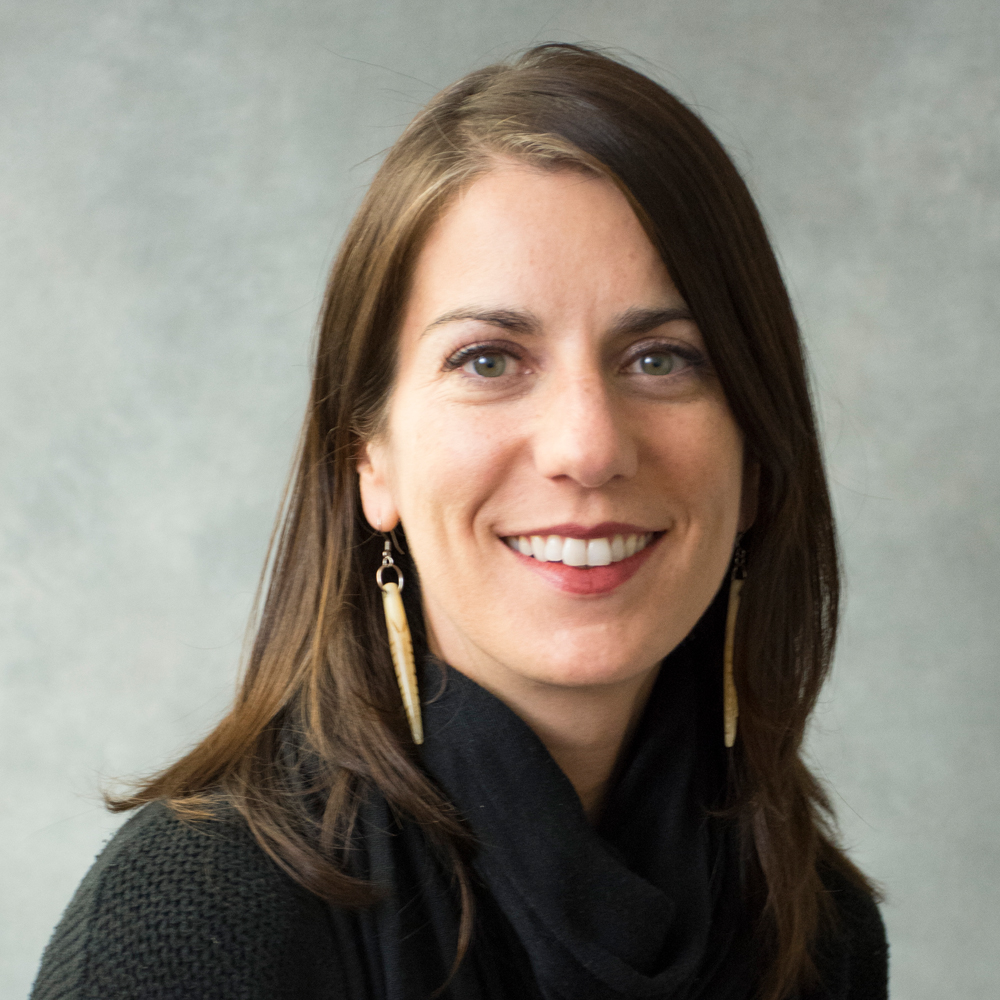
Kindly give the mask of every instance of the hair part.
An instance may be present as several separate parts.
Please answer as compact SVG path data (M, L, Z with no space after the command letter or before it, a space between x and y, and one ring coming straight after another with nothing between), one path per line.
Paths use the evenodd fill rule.
M116 812L162 798L187 816L208 815L220 797L240 810L263 849L298 883L340 906L371 904L378 890L348 872L347 853L363 794L374 785L397 813L413 819L456 876L456 901L462 913L455 970L472 937L473 910L467 863L474 842L459 815L414 759L372 579L380 542L362 515L355 464L360 445L381 432L394 377L397 335L414 267L429 232L460 191L499 161L511 160L543 169L576 169L607 177L624 193L689 306L760 479L756 519L744 539L749 567L736 636L735 678L740 700L740 732L731 760L728 814L739 827L750 892L759 903L765 1000L781 1000L816 975L810 952L829 909L819 870L828 865L871 892L871 886L835 844L829 800L800 757L804 730L831 662L838 615L839 573L835 532L798 329L763 223L743 180L718 141L692 111L653 81L603 54L577 46L551 44L532 49L515 61L475 71L436 96L393 145L348 229L330 277L320 321L310 398L295 465L260 586L246 671L232 710L194 750L125 797L107 799ZM417 588L408 588L411 620L420 619Z

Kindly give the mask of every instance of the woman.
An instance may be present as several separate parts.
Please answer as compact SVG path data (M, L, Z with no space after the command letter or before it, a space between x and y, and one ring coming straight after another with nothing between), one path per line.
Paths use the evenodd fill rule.
M307 420L245 680L234 708L200 746L112 809L144 807L116 836L85 879L47 950L33 997L639 998L866 998L886 995L886 943L871 886L833 842L826 797L799 757L803 731L832 656L839 578L834 531L796 325L764 228L738 172L702 122L658 85L607 57L578 47L549 45L467 77L435 98L390 151L344 241L326 296Z

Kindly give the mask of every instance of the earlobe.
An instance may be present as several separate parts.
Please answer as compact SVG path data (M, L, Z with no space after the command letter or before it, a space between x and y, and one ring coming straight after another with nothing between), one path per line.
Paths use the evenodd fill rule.
M392 492L388 471L388 458L385 447L380 442L368 441L359 446L356 465L362 506L366 519L373 529L384 532L392 530L399 523L399 515Z

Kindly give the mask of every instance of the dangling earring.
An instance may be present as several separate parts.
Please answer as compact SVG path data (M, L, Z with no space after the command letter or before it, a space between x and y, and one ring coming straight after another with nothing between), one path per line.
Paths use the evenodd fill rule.
M390 538L386 537L383 551L382 562L376 573L376 581L382 591L383 603L391 655L400 692L414 742L419 745L423 743L422 719L411 635L401 597L404 580L403 574L392 559ZM383 572L391 567L397 575L397 582L383 582Z
M737 543L730 583L724 649L723 699L724 715L724 740L726 749L734 746L737 731L738 709L738 699L733 674L733 662L735 639L735 631L739 608L741 591L746 577L745 550Z

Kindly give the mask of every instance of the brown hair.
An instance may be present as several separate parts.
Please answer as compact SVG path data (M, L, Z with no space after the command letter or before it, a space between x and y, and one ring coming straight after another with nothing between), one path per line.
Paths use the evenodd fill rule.
M829 802L800 757L804 728L830 664L837 621L839 581L835 533L797 326L778 267L750 193L724 150L696 114L650 79L598 52L575 46L543 44L511 63L476 71L434 97L390 150L349 228L330 278L321 320L312 388L296 466L274 538L262 606L242 686L231 711L200 745L128 797L108 802L117 811L165 797L178 811L196 814L220 794L242 813L262 847L301 885L342 906L371 902L373 889L345 873L342 853L365 788L375 785L394 809L415 819L455 868L461 892L460 958L470 940L472 912L465 862L471 839L458 814L416 763L396 688L373 577L378 541L361 515L355 459L359 443L379 430L392 384L397 329L411 272L427 231L459 190L503 155L546 167L592 170L611 178L629 199L694 316L759 476L758 516L744 540L749 568L737 633L736 680L740 702L739 738L731 758L730 813L739 820L746 866L759 901L761 945L766 958L762 997L779 1000L815 974L809 952L825 917L820 867L829 865L871 892L869 884L833 843ZM308 752L309 767L280 751L289 727Z

